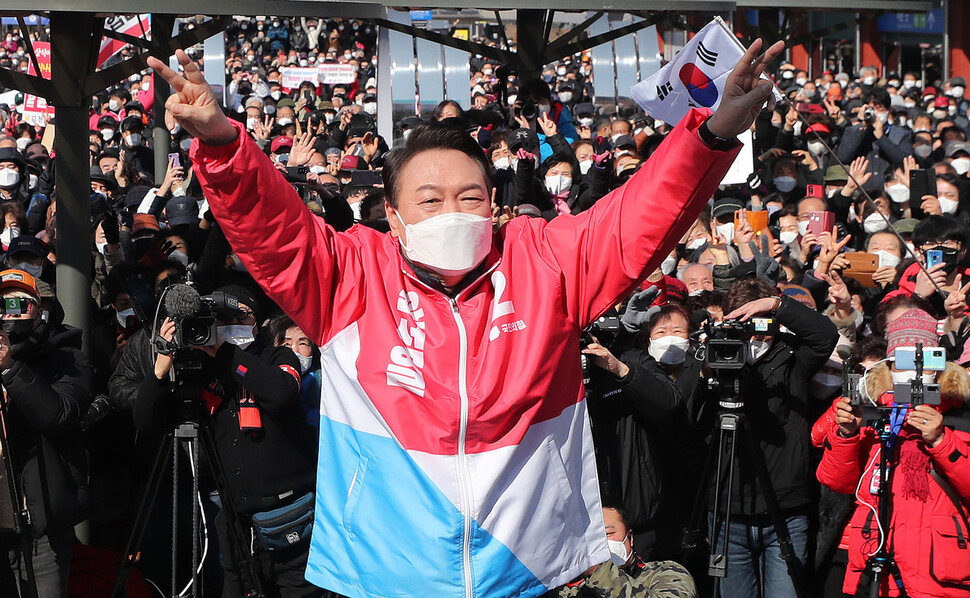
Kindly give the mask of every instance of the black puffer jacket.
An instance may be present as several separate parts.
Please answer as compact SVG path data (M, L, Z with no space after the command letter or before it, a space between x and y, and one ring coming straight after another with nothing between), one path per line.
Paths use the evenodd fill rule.
M52 329L42 324L15 357L13 365L1 374L9 404L7 428L10 435L11 452L21 476L33 535L38 538L49 531L69 528L84 519L88 505L87 458L81 442L80 423L91 401L93 370L80 349L82 331L65 326Z

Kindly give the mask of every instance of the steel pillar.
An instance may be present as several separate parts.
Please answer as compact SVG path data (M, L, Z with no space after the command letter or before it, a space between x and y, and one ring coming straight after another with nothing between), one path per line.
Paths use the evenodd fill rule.
M520 81L540 77L544 63L544 49L546 45L545 26L548 11L533 9L518 9L516 15L516 41L519 76Z

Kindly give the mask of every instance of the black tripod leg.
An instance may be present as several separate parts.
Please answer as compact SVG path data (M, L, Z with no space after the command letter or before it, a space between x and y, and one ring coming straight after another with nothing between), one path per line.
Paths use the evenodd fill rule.
M714 471L715 463L719 463L719 456L718 443L713 440L710 444L697 491L687 523L682 547L685 560L695 551L702 538L706 538L707 530L707 523L705 519L707 500L707 486L714 479L712 475L719 475L719 469Z
M173 440L171 434L167 434L163 439L157 451L143 497L139 505L126 545L124 558L119 566L111 596L111 598L124 598L126 588L132 569L140 558L139 550L158 491L160 487L163 474L163 469Z
M249 586L244 598L261 598L265 596L262 584L262 575L256 558L249 548L249 544L243 532L243 527L238 515L221 460L219 457L212 432L208 426L204 424L200 426L199 436L202 441L202 446L214 475L223 510L226 516L227 535L230 546L226 547L230 554L234 554L234 562L238 563Z
M763 491L768 511L779 545L782 558L785 562L788 573L798 598L808 598L809 594L804 584L803 565L794 552L793 544L786 521L781 515L780 507L772 485L763 453L749 432L744 434L746 447L750 458L755 467L755 474L759 484Z

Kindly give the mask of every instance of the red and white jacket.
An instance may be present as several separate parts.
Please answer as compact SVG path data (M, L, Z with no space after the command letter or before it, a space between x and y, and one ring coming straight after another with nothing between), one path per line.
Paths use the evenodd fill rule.
M705 206L738 152L712 151L696 132L710 112L693 110L630 181L584 213L551 220L515 218L498 231L483 274L452 298L423 284L402 258L397 239L360 225L340 234L308 211L280 173L241 129L237 142L215 148L193 143L192 157L211 209L246 268L321 349L323 370L316 514L307 578L315 584L348 596L412 597L421 595L481 597L538 596L609 559L580 369L580 331L629 292L660 263Z

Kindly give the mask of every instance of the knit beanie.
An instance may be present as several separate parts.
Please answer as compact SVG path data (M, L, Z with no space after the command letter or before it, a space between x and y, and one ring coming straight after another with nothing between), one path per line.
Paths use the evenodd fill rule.
M939 337L937 333L937 320L925 311L913 308L903 313L888 324L886 329L887 347L887 355L891 356L897 347L914 347L921 342L924 348L939 346Z

